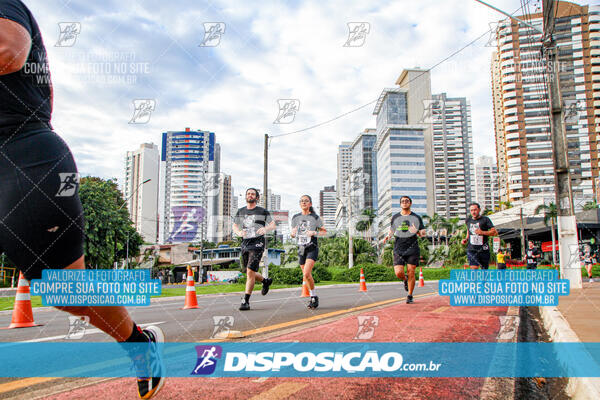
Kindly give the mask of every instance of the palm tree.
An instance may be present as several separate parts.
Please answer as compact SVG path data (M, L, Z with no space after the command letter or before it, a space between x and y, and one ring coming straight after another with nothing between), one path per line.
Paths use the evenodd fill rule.
M555 226L556 220L558 213L558 209L554 203L549 203L549 205L547 206L543 204L537 206L534 212L536 215L542 212L544 213L544 222L545 226L548 226L548 221L549 219L551 224L552 244L552 249L553 265L556 265L556 259L555 242L556 242L554 226Z
M370 231L370 229L376 217L376 212L371 208L365 208L361 213L362 219L356 225L356 229L359 231L364 232L364 237L367 241L367 235Z

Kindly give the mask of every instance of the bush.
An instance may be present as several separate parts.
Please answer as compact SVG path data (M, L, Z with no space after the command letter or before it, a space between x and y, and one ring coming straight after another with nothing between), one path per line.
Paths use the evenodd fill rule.
M332 274L328 268L321 264L322 263L317 262L313 268L312 272L313 278L315 282L326 281L331 281L332 279Z
M303 280L303 275L301 269L297 267L289 268L283 268L276 266L269 266L269 276L273 281L275 283L279 284L292 285L296 284L301 285Z

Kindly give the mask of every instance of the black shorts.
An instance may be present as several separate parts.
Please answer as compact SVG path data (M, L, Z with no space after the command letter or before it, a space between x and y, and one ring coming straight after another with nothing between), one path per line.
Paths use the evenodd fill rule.
M71 264L84 254L83 210L78 193L79 185L76 177L77 169L70 150L62 139L49 129L38 128L13 135L0 136L0 247L28 280L41 278L43 269L61 269Z
M305 264L307 259L311 259L315 261L317 261L319 252L318 246L313 245L304 249L301 247L298 248L299 265L303 265Z
M396 265L400 265L405 266L403 265L409 264L417 266L419 263L420 257L420 253L406 255L395 251L393 253L393 262L394 266Z
M497 263L497 269L500 270L505 270L506 268L506 264L504 263Z
M483 250L481 251L467 251L467 257L469 266L478 266L484 269L489 269L490 254L489 250Z
M245 273L247 268L257 273L259 269L260 260L261 261L264 250L243 250L242 253L242 268Z

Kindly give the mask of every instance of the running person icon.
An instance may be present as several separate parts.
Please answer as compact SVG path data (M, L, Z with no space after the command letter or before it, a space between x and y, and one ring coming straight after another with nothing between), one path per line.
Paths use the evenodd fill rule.
M404 287L408 294L406 302L409 304L413 303L413 293L415 285L415 270L419 263L420 253L418 238L426 235L423 222L420 216L411 211L412 199L408 196L402 196L400 200L401 211L392 216L390 231L387 236L383 239L383 244L393 236L395 237L393 256L393 260L395 273L398 278L404 281ZM404 267L406 264L408 271L408 278L405 276Z
M313 210L311 197L307 195L303 195L300 200L301 213L296 214L292 219L292 226L291 237L297 237L299 262L301 268L303 272L303 278L308 286L311 299L307 306L312 309L316 309L319 305L319 301L318 296L316 296L314 280L312 274L312 270L317 259L319 250L317 237L325 235L326 231L320 218Z
M52 88L44 43L37 22L28 8L20 0L0 0L0 179L2 186L0 193L0 246L28 280L41 278L43 269L85 269L84 254L84 230L83 211L77 188L69 188L74 194L67 196L64 192L57 196L61 186L60 176L76 176L77 168L68 146L52 129L50 122L52 111ZM57 308L78 316L88 316L90 323L111 336L118 342L133 342L141 344L129 353L137 373L138 395L144 400L154 396L164 384L163 368L157 344L165 340L160 328L151 326L142 330L132 320L126 309L121 306L62 306Z
M256 280L262 283L262 295L266 295L272 282L271 278L265 278L258 273L259 265L261 259L264 251L266 242L264 235L268 232L276 229L276 225L269 212L263 208L258 206L259 194L257 189L249 188L246 192L246 198L247 206L239 209L235 217L233 228L234 233L243 238L241 245L242 259L242 268L246 270L247 276L245 295L239 309L243 311L250 309L249 300L253 290Z

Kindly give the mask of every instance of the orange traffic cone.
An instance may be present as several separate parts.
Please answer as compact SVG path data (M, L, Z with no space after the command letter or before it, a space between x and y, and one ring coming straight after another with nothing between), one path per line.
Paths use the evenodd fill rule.
M422 267L420 267L419 280L418 287L423 287L425 286L423 273L422 271Z
M40 326L40 324L35 324L33 317L30 295L29 281L25 279L22 273L20 273L15 300L11 323L8 328L3 328L5 329L22 328Z
M185 302L183 309L195 309L199 308L197 300L196 292L195 287L194 276L191 270L190 266L188 266L187 279L186 293Z
M302 289L301 297L309 297L310 295L307 283L308 282L304 281L303 280Z
M360 277L360 287L359 291L362 292L367 292L366 283L363 268L361 268Z

